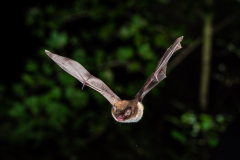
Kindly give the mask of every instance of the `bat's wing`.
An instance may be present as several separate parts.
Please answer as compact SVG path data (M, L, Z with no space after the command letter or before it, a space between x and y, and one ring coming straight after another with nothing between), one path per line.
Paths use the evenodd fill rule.
M166 72L167 64L169 60L175 51L176 51L181 48L181 46L180 42L182 41L183 37L183 36L175 40L175 41L167 50L159 61L155 70L140 90L136 95L135 98L136 99L139 101L143 101L142 100L147 93L160 82L165 78L166 78Z
M114 104L114 103L121 100L106 84L99 79L91 75L82 65L75 61L68 58L57 55L45 50L46 54L55 62L64 70L77 79L82 83L83 83L83 88L85 85L90 87L102 94L113 106Z

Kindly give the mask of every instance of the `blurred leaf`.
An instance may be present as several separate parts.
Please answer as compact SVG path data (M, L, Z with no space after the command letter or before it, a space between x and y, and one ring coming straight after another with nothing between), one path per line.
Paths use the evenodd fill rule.
M67 116L69 113L69 109L67 109L67 107L59 103L53 102L52 102L47 106L45 108L47 112L50 117L49 117L50 119L49 124L50 122L51 126L57 129L62 129L63 124L65 124L67 120Z
M163 34L156 34L154 41L156 46L161 47L168 48L169 46L169 44L166 40L167 34L166 36L163 32Z
M131 84L128 84L126 88L127 89L124 89L125 94L130 97L132 97L139 91L137 90L136 90L135 86Z
M47 13L51 15L55 13L56 11L56 7L53 5L48 5L45 10L46 12Z
M31 25L33 25L36 21L36 17L39 13L40 15L40 11L37 7L33 7L29 9L26 16L26 24L30 26Z
M25 115L25 110L23 105L17 102L15 102L9 111L9 115L12 117L24 117Z
M144 43L146 44L141 44L143 45L139 46L138 52L140 56L144 59L150 60L154 58L154 56L153 52L152 52L149 44L148 43Z
M77 37L73 36L74 37L71 37L69 41L70 41L70 44L75 45L77 45L78 41Z
M36 71L38 69L37 66L37 64L33 61L31 60L27 62L26 65L26 70L30 72Z
M133 72L139 71L141 67L139 62L131 62L128 66L128 71Z
M23 73L22 76L22 80L27 84L31 86L33 86L35 83L32 76L28 75L30 74Z
M224 123L225 121L225 119L223 115L219 114L216 116L216 120L220 123Z
M132 31L130 30L131 29L126 26L122 26L119 31L119 33L120 37L124 39L125 38L130 38L128 37L132 36Z
M19 83L15 84L12 86L12 88L13 90L16 95L21 96L25 96L26 92L25 88L24 88L23 84Z
M234 44L230 44L232 43L228 44L227 48L228 48L229 51L234 52L236 50L236 46L235 48Z
M62 32L63 33L59 33L56 31L52 31L50 35L50 38L46 41L47 45L49 45L51 48L56 49L60 49L64 47L67 43L68 41L68 37L66 33Z
M104 51L102 50L96 50L95 53L95 58L96 66L102 66L103 65Z
M202 129L208 131L206 130L210 130L213 126L213 121L211 116L206 114L201 114L200 117Z
M38 98L35 96L31 96L33 97L29 97L25 99L25 102L28 107L33 115L38 115L39 113L39 103L40 105Z
M102 96L98 91L97 93L94 89L93 92L91 89L90 93L91 91L90 95L91 94L97 102L97 104L100 104L98 105L105 103L103 102L108 102L106 98Z
M101 19L104 14L107 10L105 7L106 6L100 5L102 6L95 7L94 9L90 10L89 14L90 16L93 20L97 20Z
M119 60L125 61L133 57L133 53L134 53L132 48L128 47L122 47L118 49L117 52L117 56Z
M216 147L218 144L218 138L216 134L212 133L211 133L209 137L208 142L211 147Z
M67 73L63 70L59 68L59 72L58 77L61 83L66 86L68 85L73 86L76 84L77 80L73 77Z
M115 28L115 24L113 23L109 23L107 24L101 28L100 33L99 31L101 39L107 40L114 30Z
M47 75L51 75L53 72L53 70L51 66L47 63L43 63L42 68L43 66L43 72Z
M196 137L201 130L201 126L200 126L199 122L195 122L193 125L193 129L191 133L192 136L195 137Z
M132 33L137 33L139 29L146 25L146 21L141 18L140 15L134 15L131 19L131 28L130 29Z
M184 135L178 131L176 130L172 130L171 132L171 136L175 139L184 144L185 142L186 144L186 139L185 135Z
M23 124L22 122L19 126L16 127L16 128L13 133L12 135L11 133L11 137L14 142L24 141L25 139L30 138L30 136L32 132L32 130L36 124L37 123L33 120L31 121L29 121Z
M61 91L59 87L53 87L49 94L51 95L51 97L58 99L59 99L61 95Z
M88 98L89 100L87 93L84 92L84 89L83 91L79 88L80 89L71 88L73 87L69 87L66 89L66 93L65 93L67 98L68 98L73 107L78 108L78 109L83 107L87 105L88 103Z
M109 85L111 85L113 81L114 77L114 76L111 70L105 70L99 73L100 80L101 79L106 83Z
M86 67L86 53L84 49L78 48L79 49L75 49L73 53L73 58L71 58L78 62L85 67Z
M184 124L185 123L190 124L194 124L196 122L197 118L195 114L191 113L187 113L189 112L186 113L181 116L181 119Z
M146 76L149 77L154 71L156 67L157 63L153 62L146 65L148 66L145 67L146 71ZM165 82L163 80L159 85L162 85L160 84Z

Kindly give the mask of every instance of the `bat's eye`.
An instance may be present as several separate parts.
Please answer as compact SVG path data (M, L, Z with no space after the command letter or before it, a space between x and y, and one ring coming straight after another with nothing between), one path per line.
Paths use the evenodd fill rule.
M125 111L130 110L131 110L131 107L129 106L127 106L125 110Z
M125 110L125 114L123 115L128 116L131 114L131 107L129 106L127 106Z

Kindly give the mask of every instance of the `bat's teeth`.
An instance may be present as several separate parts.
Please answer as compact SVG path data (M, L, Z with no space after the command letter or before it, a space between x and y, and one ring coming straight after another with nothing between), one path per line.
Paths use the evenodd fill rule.
M123 115L119 115L118 117L117 115L117 120L119 121L123 121L124 117Z

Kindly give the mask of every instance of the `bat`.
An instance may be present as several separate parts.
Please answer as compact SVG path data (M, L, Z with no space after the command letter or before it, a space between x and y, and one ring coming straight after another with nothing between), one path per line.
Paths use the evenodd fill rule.
M111 113L114 119L119 122L124 123L138 122L142 118L143 114L144 108L142 101L145 95L161 81L166 78L166 72L167 64L174 52L181 48L181 42L184 36L180 36L182 37L177 38L174 43L170 46L158 62L155 71L152 73L143 86L135 96L134 100L121 100L104 82L90 74L82 65L77 62L73 60L50 52L46 50L45 51L48 56L64 70L81 82L83 84L82 89L86 86L90 87L97 91L101 94L110 102L112 106Z

